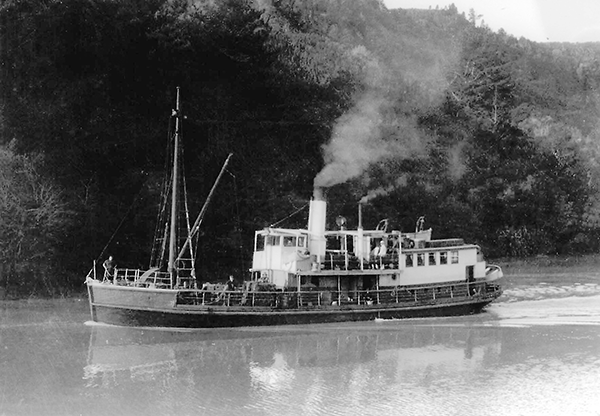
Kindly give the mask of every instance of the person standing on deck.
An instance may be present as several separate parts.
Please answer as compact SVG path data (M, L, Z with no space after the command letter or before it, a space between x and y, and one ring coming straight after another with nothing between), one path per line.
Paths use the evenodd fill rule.
M235 284L233 275L230 275L228 280L225 285L225 290L230 291L236 290L235 289Z
M224 285L223 289L221 291L218 295L216 299L217 302L221 301L225 301L228 305L229 300L229 296L227 296L227 292L233 291L235 290L235 286L234 279L233 275L229 275L229 279L228 280Z
M387 253L387 249L385 241L382 239L380 242L379 248L376 254L379 258L384 257L385 257Z
M372 263L372 268L381 268L382 264L382 258L385 257L387 253L387 249L385 241L382 239L379 244L379 245L374 248L371 253L373 257L371 261Z
M114 276L115 271L116 267L116 264L112 255L110 256L109 256L107 260L104 261L103 266L105 270L104 276L104 280L115 277Z

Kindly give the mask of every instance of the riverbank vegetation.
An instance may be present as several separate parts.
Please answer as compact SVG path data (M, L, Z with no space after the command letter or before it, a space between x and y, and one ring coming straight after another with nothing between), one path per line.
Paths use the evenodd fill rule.
M182 92L188 184L195 207L202 203L229 151L235 157L206 217L198 255L200 271L205 280L221 279L229 273L243 274L250 267L253 231L286 218L283 226L305 226L307 211L288 217L306 204L314 184L326 187L331 228L339 214L356 224L356 202L363 199L365 226L374 226L385 217L395 229L412 230L416 219L423 214L437 237L461 237L481 245L489 257L595 252L600 248L599 137L600 44L539 44L488 29L473 13L465 17L453 7L431 10L387 10L379 0L225 0L220 2L171 0L7 0L0 5L0 285L18 293L57 294L79 288L92 263L113 253L119 264L144 267L148 264L160 192L168 123L177 85Z

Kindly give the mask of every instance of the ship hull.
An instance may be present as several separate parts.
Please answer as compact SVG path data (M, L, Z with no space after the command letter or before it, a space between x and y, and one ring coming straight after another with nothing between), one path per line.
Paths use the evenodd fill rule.
M181 328L216 328L250 326L295 325L355 321L366 321L378 319L398 319L466 315L481 312L485 306L499 296L499 292L477 296L468 296L451 299L430 300L422 303L399 303L372 305L333 305L286 309L274 307L233 306L215 305L177 305L177 290L163 290L122 287L88 282L88 287L92 320L101 323L124 326Z

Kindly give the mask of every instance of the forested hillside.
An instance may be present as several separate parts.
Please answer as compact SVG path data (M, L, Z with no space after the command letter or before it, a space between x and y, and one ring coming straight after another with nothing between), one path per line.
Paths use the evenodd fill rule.
M379 0L198 0L5 0L0 5L0 284L27 294L63 293L80 286L94 259L113 254L121 265L148 266L167 147L167 133L177 85L182 90L186 168L196 215L229 151L235 155L205 220L198 259L203 280L216 280L231 272L241 276L250 266L253 231L284 219L284 226L305 226L307 214L303 209L315 185L326 187L331 228L340 213L355 223L358 200L364 200L364 225L371 226L386 217L395 229L411 230L417 217L424 215L438 238L461 237L481 245L489 256L520 256L597 251L600 226L599 44L540 44L493 32L461 14L453 6L440 10L387 10Z

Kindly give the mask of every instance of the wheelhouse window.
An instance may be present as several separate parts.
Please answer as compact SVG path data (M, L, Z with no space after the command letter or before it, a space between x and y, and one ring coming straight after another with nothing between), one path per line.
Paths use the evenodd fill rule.
M413 267L413 254L406 254L406 259L405 261L406 267Z
M292 236L285 236L283 239L283 243L285 247L296 247L296 237Z
M431 267L432 266L436 265L436 253L434 252L430 253L429 252L428 259L428 263Z
M424 266L425 264L425 254L423 253L418 253L417 256L417 266Z
M440 252L440 257L439 261L440 265L444 265L448 264L448 253L446 252Z
M265 243L265 238L263 235L259 234L256 235L256 240L255 251L264 251Z
M298 247L305 247L306 245L306 240L305 236L299 236L297 241L298 245Z
M458 264L459 260L459 252L457 251L452 251L451 254L451 263L454 264Z
M280 236L268 236L266 240L266 244L272 246L279 246L280 244Z

